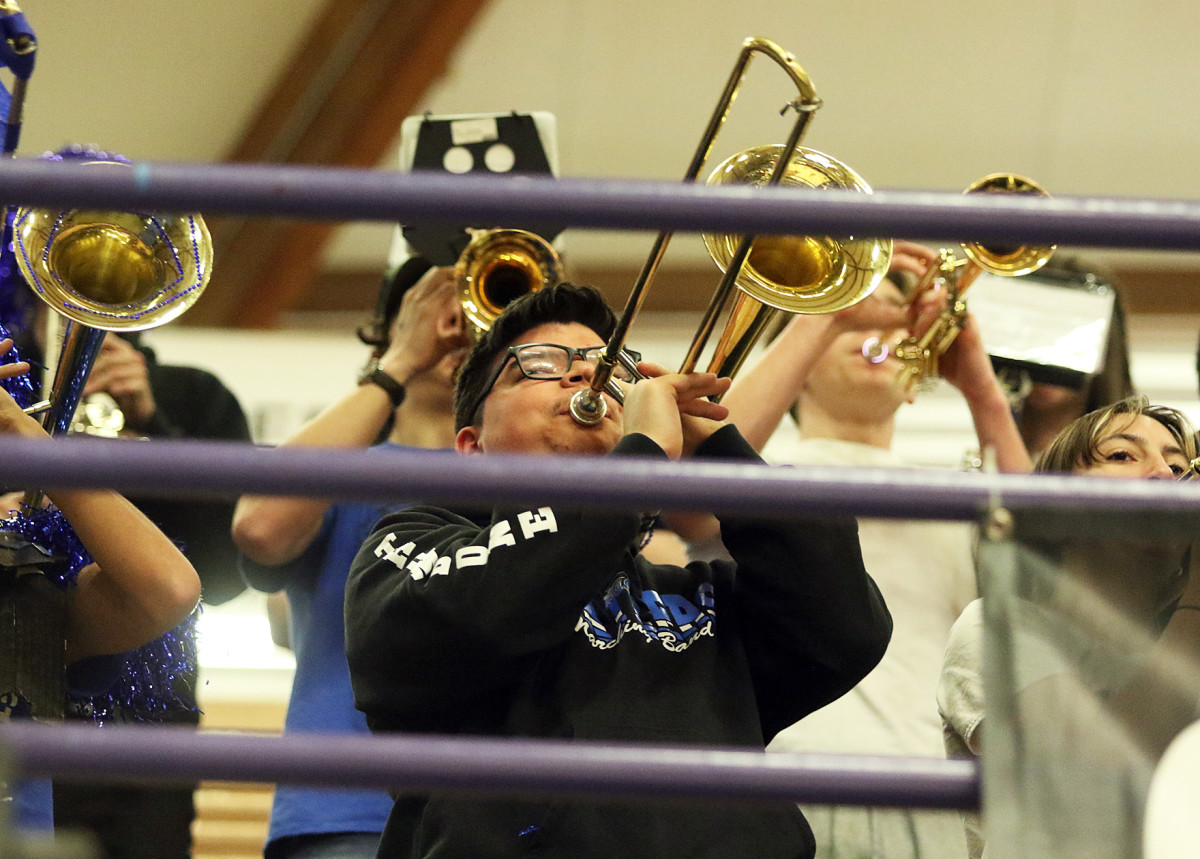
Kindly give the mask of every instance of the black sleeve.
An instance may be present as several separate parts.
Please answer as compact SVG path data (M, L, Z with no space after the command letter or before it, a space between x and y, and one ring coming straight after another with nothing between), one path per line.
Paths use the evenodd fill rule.
M238 569L238 554L230 532L236 499L216 499L141 497L131 495L130 500L171 539L179 544L201 578L203 601L218 606L238 595L246 588ZM145 433L155 438L188 438L250 443L250 433L244 413L234 394L214 375L196 368L157 364L151 352L147 357L148 372L158 411Z
M128 499L177 544L196 570L201 580L203 602L210 605L221 605L245 591L245 584L238 570L238 554L231 536L233 503L216 500L185 498L139 497L131 494Z
M777 732L845 693L870 672L882 657L891 636L891 619L882 596L863 565L856 521L853 517L755 518L723 514L720 518L722 538L737 566L733 584L738 622L743 634L765 735L768 740ZM731 425L713 434L696 453L697 457L763 461Z
M467 718L488 722L490 709L502 711L506 691L523 676L525 667L541 653L564 642L572 634L585 605L613 579L638 532L641 518L637 512L585 513L562 509L496 510L487 521L474 521L441 509L416 506L383 519L364 544L352 566L346 592L347 653L358 708L365 712L373 729L435 730L468 729ZM666 457L659 448L641 435L624 438L614 453Z
M270 566L257 563L243 554L239 554L238 561L238 568L243 580L250 588L266 593L275 593L284 589L290 582L291 565L275 566Z
M147 366L150 384L158 410L145 433L152 437L167 437L250 442L251 437L248 424L243 410L235 395L213 374L197 368L158 364L147 355Z

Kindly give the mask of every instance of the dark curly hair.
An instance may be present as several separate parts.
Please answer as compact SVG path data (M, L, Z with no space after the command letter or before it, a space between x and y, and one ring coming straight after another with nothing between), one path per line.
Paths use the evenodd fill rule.
M456 430L477 423L482 404L483 388L499 356L520 337L533 328L550 323L576 323L586 326L607 341L616 326L616 317L598 290L592 286L561 283L522 296L508 305L476 343L458 373L454 407Z

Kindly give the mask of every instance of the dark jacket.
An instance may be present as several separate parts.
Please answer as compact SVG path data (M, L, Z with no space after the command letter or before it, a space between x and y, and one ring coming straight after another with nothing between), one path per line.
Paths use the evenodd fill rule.
M346 609L347 649L356 700L373 730L761 748L775 733L849 690L878 663L890 638L891 617L863 566L853 518L774 522L722 517L722 537L736 562L691 563L686 568L652 565L634 553L641 517L635 513L585 513L550 507L473 517L417 506L383 519L361 549L349 576ZM801 857L813 855L812 834L796 806L597 805L585 802L479 801L434 797L397 801L382 842L380 856L516 856L528 850L547 856L611 856ZM733 427L726 427L706 441L696 455L761 461ZM656 444L641 435L621 441L615 455L665 456Z

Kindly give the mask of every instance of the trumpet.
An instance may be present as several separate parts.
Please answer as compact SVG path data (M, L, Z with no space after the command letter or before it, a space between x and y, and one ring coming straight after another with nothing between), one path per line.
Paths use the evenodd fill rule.
M562 277L562 263L559 255L548 241L534 233L517 229L474 230L471 240L460 255L455 266L459 299L464 315L476 336L490 328L503 309L515 299L559 282Z
M830 313L848 307L868 296L885 276L891 257L891 240L798 236L705 235L704 239L711 256L724 273L689 347L680 372L692 372L736 286L739 293L708 369L726 377L734 374L772 318L782 311L797 313ZM728 159L708 177L708 184L738 183L771 186L783 184L811 188L834 187L870 194L870 187L847 166L826 155L799 146L810 119L821 104L807 74L790 53L768 39L746 38L733 70L685 174L684 181L697 180L755 53L763 53L783 69L797 89L797 96L784 107L797 115L785 144L749 149ZM611 382L611 375L622 358L624 341L672 236L671 230L659 233L592 378L592 386L577 393L570 402L571 416L582 425L594 425L603 419L607 408L601 392L606 390L620 401L620 393Z
M1047 264L1057 246L992 246L979 243L966 243L962 245L965 259L949 249L940 249L938 263L930 268L908 296L910 303L917 301L926 291L936 286L943 286L947 293L947 301L941 312L927 331L919 337L909 335L896 346L895 354L902 364L900 374L905 385L927 391L937 377L939 360L955 339L966 321L967 306L963 296L982 271L1009 278L1032 273ZM999 173L986 176L971 184L963 193L1011 193L1049 197L1041 186L1027 178L1012 173Z

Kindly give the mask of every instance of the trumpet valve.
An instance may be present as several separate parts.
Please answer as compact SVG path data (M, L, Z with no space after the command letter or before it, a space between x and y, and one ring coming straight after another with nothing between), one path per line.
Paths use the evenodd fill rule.
M959 301L957 306L949 309L939 318L937 326L937 335L934 341L935 345L932 350L934 354L942 354L947 350L964 327L966 318L965 311L965 304Z
M913 365L922 363L927 359L929 352L928 348L924 346L916 338L909 336L898 343L894 350L895 356L906 365Z
M895 347L894 354L903 364L900 375L906 386L916 385L919 390L929 390L938 374L938 353L923 342L913 337L907 337Z

